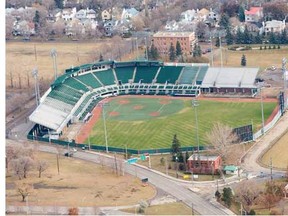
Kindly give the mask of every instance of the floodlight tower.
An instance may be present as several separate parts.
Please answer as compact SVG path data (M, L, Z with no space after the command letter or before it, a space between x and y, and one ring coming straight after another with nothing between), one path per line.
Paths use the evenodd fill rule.
M54 80L58 79L57 78L57 67L56 60L57 54L56 49L53 48L50 53L50 54L53 59L54 74Z
M39 105L40 97L39 87L38 80L38 72L37 68L34 68L32 72L32 74L35 80L35 93L36 103L37 107Z
M196 136L197 144L197 148L198 158L199 156L199 138L198 125L198 121L197 110L197 106L199 106L199 104L197 100L195 99L192 100L192 105L194 108L195 115L196 129Z

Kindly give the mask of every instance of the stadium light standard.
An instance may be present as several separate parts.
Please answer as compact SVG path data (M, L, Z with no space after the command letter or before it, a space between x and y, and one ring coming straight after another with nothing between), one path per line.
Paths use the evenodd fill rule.
M38 80L38 72L37 68L35 68L32 70L32 74L35 80L35 92L36 104L38 107L39 103L40 97L39 91Z
M264 118L264 114L263 101L262 90L263 86L259 83L258 82L258 87L260 95L261 106L261 110L262 124L262 128L261 130L263 136L265 133L264 127L265 125Z
M197 148L198 158L199 156L199 140L198 125L198 121L197 110L197 106L199 106L199 104L197 100L195 99L192 100L192 105L194 109L195 115L196 130L196 134Z
M56 60L57 54L56 49L52 48L54 49L52 49L50 54L53 59L54 74L54 80L58 79L57 78L57 67Z
M108 150L108 145L107 130L106 125L105 110L105 106L107 106L110 104L103 102L98 104L100 105L101 108L102 106L102 111L103 121L104 127L105 139L106 153L110 152Z
M286 111L287 105L287 95L286 97L287 93L286 95L287 82L288 74L287 75L288 71L287 73L286 68L287 59L285 58L283 58L282 61L282 70L283 74L284 86L284 96L283 94L284 98L284 112Z

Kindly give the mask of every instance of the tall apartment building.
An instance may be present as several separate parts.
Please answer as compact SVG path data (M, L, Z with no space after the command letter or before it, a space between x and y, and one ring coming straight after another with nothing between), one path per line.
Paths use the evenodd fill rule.
M153 41L154 45L158 50L159 54L164 54L164 55L169 53L169 49L172 43L175 49L176 49L176 45L177 41L179 41L182 49L182 53L185 54L192 54L193 49L195 44L196 44L197 40L194 32L158 32L153 35Z

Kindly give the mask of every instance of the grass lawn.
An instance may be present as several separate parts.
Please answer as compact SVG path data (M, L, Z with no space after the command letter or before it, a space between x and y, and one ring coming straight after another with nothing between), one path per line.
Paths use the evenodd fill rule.
M170 203L159 205L155 205L147 207L145 211L144 215L191 215L193 210L186 205L181 202L173 202L175 203ZM122 211L130 213L135 214L137 213L137 208L135 213L135 209L124 209L126 210L122 210ZM199 215L195 210L194 211L194 215Z
M288 144L287 146L288 140L288 130L285 135L280 138L263 156L261 160L262 162L263 163L268 166L270 165L270 158L272 159L273 167L279 168L282 169L286 169L288 165L288 155L287 157L288 151Z
M163 100L156 98L136 98L127 96L127 98L123 97L115 98L111 101L109 106L105 108L106 114L106 123L108 142L109 146L120 147L135 149L170 148L171 142L174 134L177 133L177 136L181 143L181 146L196 146L196 131L194 110L191 105L191 100L179 99L171 99L163 104ZM199 105L197 108L199 131L200 145L206 145L205 135L212 127L213 123L218 121L233 127L237 127L253 123L254 131L258 130L261 125L261 108L259 102L242 102L236 101L226 102L199 100ZM90 136L91 144L105 145L105 136L102 118L95 125ZM269 117L276 105L276 102L264 102L264 116L266 120ZM160 115L151 117L151 112L158 112ZM120 103L125 99L126 103ZM113 114L111 117L111 111Z
M237 51L227 50L227 48L223 49L222 53L223 57L223 66L226 67L240 67L241 65L241 58L243 54L246 56L247 65L245 66L250 67L260 67L262 70L273 65L279 68L281 68L282 64L282 58L288 55L288 46L281 46L281 49L268 49L268 44L266 50L262 50L256 49L244 51ZM214 66L220 66L221 64L220 52L217 52L217 56L215 53L214 60ZM259 45L255 45L255 48L259 48ZM262 48L264 48L263 45Z
M27 179L18 180L18 177L12 175L12 170L6 177L6 203L9 205L25 205L25 203L21 202L21 198L17 191L17 184L25 182L29 184L33 184L33 188L29 196L29 205L58 206L75 206L79 207L84 206L100 206L135 205L141 200L145 200L153 198L155 196L156 192L155 188L149 185L145 187L142 186L141 180L129 175L121 176L117 176L112 169L104 167L85 161L60 156L60 174L57 173L56 155L42 152L36 152L34 157L46 160L49 164L49 168L43 173L41 178L38 178L38 174L35 170L28 174Z

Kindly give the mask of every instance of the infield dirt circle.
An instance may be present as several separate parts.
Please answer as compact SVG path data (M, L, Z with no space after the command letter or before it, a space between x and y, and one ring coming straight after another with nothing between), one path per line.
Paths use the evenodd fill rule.
M118 104L124 105L122 104L129 104L131 102L129 100L123 99L124 100L120 100L119 99Z
M117 112L113 111L109 113L109 116L115 117L113 116L119 116L119 112Z
M152 112L148 115L152 116L156 116L155 117L160 115L160 112Z
M168 99L161 99L159 103L165 105L170 103L172 102Z
M139 110L143 109L143 106L141 105L137 105L132 108L135 110Z

